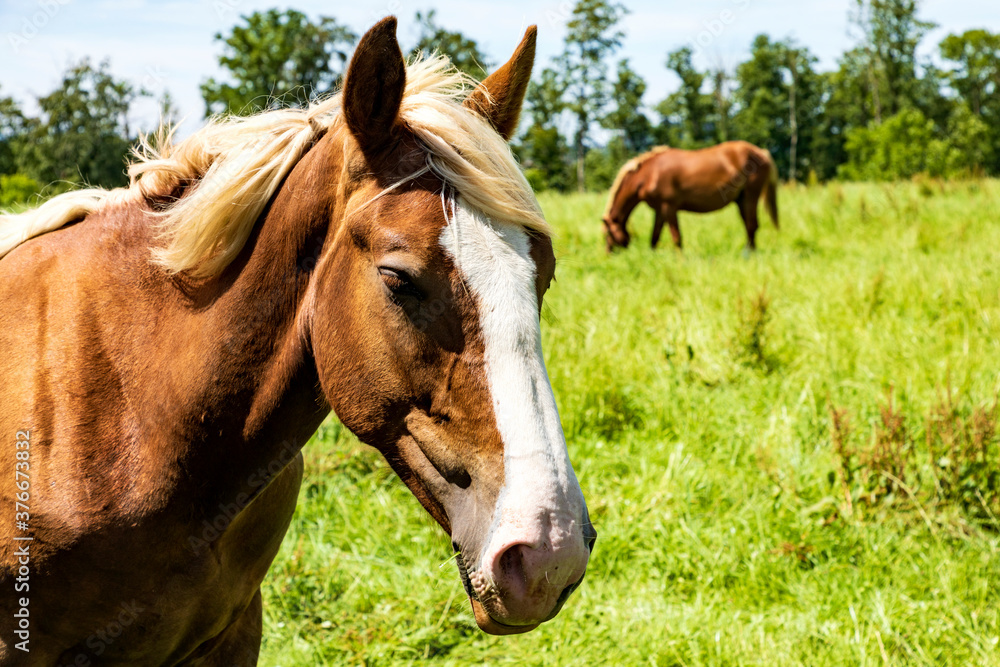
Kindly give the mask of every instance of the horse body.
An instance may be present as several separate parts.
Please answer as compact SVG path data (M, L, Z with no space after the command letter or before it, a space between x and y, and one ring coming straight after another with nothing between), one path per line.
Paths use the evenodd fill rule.
M654 210L655 216L651 244L654 249L658 244L664 224L668 225L676 248L682 248L682 242L677 213L681 211L704 213L715 211L733 202L737 204L746 229L749 249L755 249L758 224L758 202L763 196L771 219L778 225L776 193L777 171L769 152L739 140L695 151L659 147L628 162L621 169L612 188L603 218L608 250L618 246L627 247L630 238L626 225L631 212L643 200Z
M26 431L30 440L30 530L0 516L0 586L11 591L19 571L16 536L29 537L30 654L15 648L19 596L0 595L0 664L254 664L261 636L261 583L290 523L302 476L301 448L331 409L360 439L378 448L421 503L451 536L478 625L494 635L526 631L553 616L582 577L594 535L566 451L539 348L538 309L555 267L549 238L484 212L429 168L427 144L398 121L406 78L392 20L383 21L363 38L346 78L342 118L318 135L277 188L235 259L215 275L171 274L150 262L149 249L161 243L152 213L166 201L192 196L180 182L156 199L131 190L78 221L19 244L0 261L0 368L7 388L0 406L1 432ZM534 33L531 29L513 59L468 103L506 139L513 130L533 58ZM13 508L16 489L7 478L0 486L2 506ZM15 448L0 449L0 466L14 472Z
M288 210L281 194L259 230L255 251L210 285L183 290L157 273L147 260L152 231L148 218L135 206L113 207L19 246L0 263L0 298L4 304L0 369L26 390L8 396L0 409L0 422L7 431L28 430L32 434L31 553L31 662L39 664L73 664L77 657L108 664L171 664L191 655L206 642L220 643L228 628L261 619L242 620L279 546L294 509L302 467L298 449L327 414L309 354L294 325L306 278L296 271L320 230L302 230L300 211ZM7 641L16 598L0 597L2 637ZM311 176L308 156L289 178L291 188ZM105 643L96 632L123 626L122 636ZM0 562L9 562L13 541L0 542ZM0 459L13 470L13 451L3 450ZM117 620L128 610L137 616L125 626ZM299 276L299 284L286 283L286 276Z

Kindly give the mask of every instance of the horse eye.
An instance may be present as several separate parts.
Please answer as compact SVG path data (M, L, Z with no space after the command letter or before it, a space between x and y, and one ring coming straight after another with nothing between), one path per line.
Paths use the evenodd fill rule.
M423 299L423 294L408 275L404 272L398 270L385 267L379 267L379 273L386 287L392 292L395 297L410 297L418 299Z

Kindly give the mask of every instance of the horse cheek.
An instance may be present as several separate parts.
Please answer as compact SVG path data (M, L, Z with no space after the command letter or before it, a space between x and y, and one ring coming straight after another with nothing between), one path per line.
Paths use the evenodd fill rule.
M349 280L342 276L330 275L326 283L346 286L340 292L318 297L311 329L311 342L321 387L328 404L341 422L364 442L379 447L378 438L393 430L392 424L402 422L405 411L398 397L407 394L394 360L394 355L378 306L384 297L376 289L355 277Z

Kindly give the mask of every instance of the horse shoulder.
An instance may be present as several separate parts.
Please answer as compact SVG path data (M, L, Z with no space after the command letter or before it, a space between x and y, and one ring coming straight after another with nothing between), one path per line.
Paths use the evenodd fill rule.
M650 157L642 166L637 174L638 190L642 199L650 203L655 208L659 202L670 201L677 196L683 177L683 161L677 161L677 151L667 150L658 153Z
M127 398L130 360L122 351L134 328L132 322L142 319L142 305L128 302L121 287L132 280L118 247L115 221L87 220L32 239L18 247L0 262L0 350L0 371L5 379L0 406L0 428L31 432L32 476L38 507L60 508L61 516L50 516L45 523L54 529L53 542L72 541L76 532L87 532L88 516L101 515L112 521L123 496L140 497L149 488L138 488L134 476L137 461L128 446L139 436L133 408ZM158 485L165 483L161 470L146 475ZM0 461L14 455L5 449L0 452ZM5 497L11 490L3 487L0 491Z

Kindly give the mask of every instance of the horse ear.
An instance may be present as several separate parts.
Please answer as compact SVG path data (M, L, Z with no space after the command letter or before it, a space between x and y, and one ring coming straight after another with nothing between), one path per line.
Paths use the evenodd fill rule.
M358 142L362 151L367 155L377 153L389 144L399 110L406 82L405 63L395 34L397 22L395 17L391 16L382 20L370 29L361 39L355 51L348 68L343 89L343 113L348 129Z
M465 106L475 111L485 118L503 138L509 141L517 126L523 101L529 82L534 60L537 31L537 27L533 24L527 30L521 42L508 62L484 80L465 101Z

